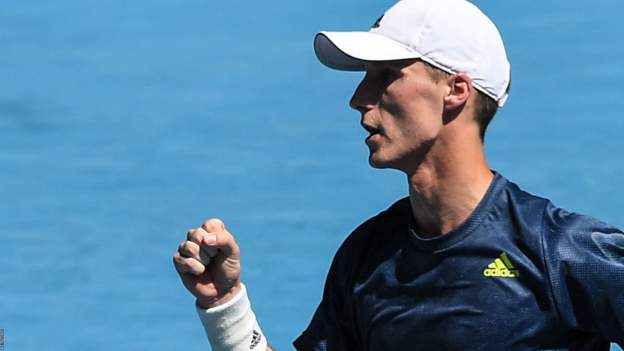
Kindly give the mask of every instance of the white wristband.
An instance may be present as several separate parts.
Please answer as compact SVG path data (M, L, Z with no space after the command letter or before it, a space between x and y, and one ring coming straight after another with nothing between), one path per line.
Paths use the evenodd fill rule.
M267 342L256 320L255 315L251 309L245 286L241 284L242 289L233 299L222 305L207 309L196 306L199 317L203 325L213 351L265 351L267 347Z

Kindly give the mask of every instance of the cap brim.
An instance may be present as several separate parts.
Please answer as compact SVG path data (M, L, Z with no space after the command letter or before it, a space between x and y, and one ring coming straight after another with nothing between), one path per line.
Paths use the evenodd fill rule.
M314 47L316 55L321 63L332 69L350 71L364 71L364 62L379 61L385 61L420 58L422 55L412 50L407 49L406 47L399 43L382 35L370 32L321 32L316 35L314 42Z

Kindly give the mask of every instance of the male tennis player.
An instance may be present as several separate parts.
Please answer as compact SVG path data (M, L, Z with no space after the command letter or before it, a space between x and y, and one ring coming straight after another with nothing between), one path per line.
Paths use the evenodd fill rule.
M610 341L624 346L624 233L587 216L566 212L545 199L531 195L489 168L483 151L483 138L487 125L507 97L510 81L510 67L500 35L493 23L475 6L464 0L402 0L387 11L368 32L320 32L315 39L315 52L322 63L334 69L367 72L351 99L351 107L361 113L361 124L370 134L365 140L370 151L369 162L375 168L394 168L405 173L410 195L358 227L338 250L328 274L323 297L307 329L293 344L300 350L608 350ZM244 285L240 281L240 256L236 242L220 220L212 219L190 232L173 259L184 284L197 299L197 308L213 350L270 350L251 309Z

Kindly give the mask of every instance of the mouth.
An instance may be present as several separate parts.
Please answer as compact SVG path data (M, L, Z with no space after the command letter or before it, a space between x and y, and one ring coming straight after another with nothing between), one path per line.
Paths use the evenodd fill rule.
M381 130L377 128L365 123L361 123L362 127L369 133L369 135L366 139L366 141L367 141L374 136L381 133Z
M380 133L380 129L374 127L368 124L362 123L362 127L371 135L377 134Z

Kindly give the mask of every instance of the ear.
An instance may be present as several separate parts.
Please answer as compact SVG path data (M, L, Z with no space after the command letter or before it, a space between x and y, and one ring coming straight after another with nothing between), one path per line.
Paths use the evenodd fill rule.
M472 80L466 73L458 73L450 76L447 81L447 93L444 98L444 109L447 111L455 110L464 106L470 96L473 92Z

